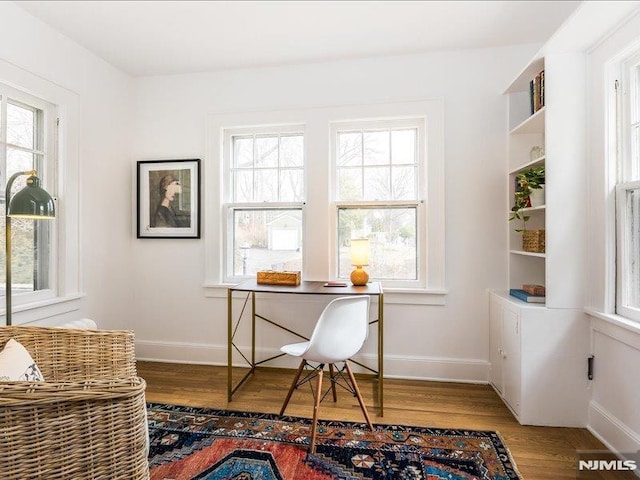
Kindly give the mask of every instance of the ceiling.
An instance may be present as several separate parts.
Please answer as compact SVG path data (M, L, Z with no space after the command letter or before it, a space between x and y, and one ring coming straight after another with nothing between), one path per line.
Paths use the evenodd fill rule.
M133 76L176 74L316 62L345 59L545 42L581 2L577 1L272 1L48 1L15 1L19 6L121 70Z

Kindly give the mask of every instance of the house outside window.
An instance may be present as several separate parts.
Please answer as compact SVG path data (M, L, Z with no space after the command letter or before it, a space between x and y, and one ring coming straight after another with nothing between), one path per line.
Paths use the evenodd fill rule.
M636 52L621 63L620 81L618 85L618 107L617 130L618 146L617 150L618 162L618 182L616 188L617 263L616 281L616 313L640 322L640 50Z
M2 174L2 201L0 208L2 223L0 230L2 265L6 263L5 252L5 215L6 207L5 190L7 179L14 173L33 169L37 171L43 187L53 194L52 181L55 170L55 150L57 131L54 105L0 83L0 167ZM53 296L55 288L54 263L54 237L55 222L41 222L30 219L14 218L12 222L12 290L18 304ZM22 176L17 178L12 187L12 195L24 187L28 176ZM1 269L0 276L2 287L0 295L5 295L5 268Z
M226 130L224 143L228 169L225 176L229 179L225 193L226 202L226 262L225 278L232 279L254 276L258 270L302 270L303 246L303 209L305 194L304 171L304 136L302 126L292 127L274 127Z

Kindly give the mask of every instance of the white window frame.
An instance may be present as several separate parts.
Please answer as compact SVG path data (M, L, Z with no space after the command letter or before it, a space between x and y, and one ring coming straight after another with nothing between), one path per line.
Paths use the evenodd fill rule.
M223 230L224 234L223 247L223 278L225 283L237 283L252 276L235 275L233 268L234 264L233 248L234 242L234 211L251 210L259 211L268 210L300 210L302 214L303 232L305 220L304 200L299 202L282 202L278 201L266 202L234 202L235 184L232 171L233 150L232 137L239 136L270 134L279 135L300 134L304 137L305 126L301 124L296 125L276 125L234 128L224 128L222 134L223 138L222 151L223 178L227 180L223 181L223 208L225 212L223 216ZM303 180L305 187L303 198L306 193L306 177L305 173L306 159L305 153L303 151ZM302 261L304 266L304 259L305 243L303 238Z
M640 308L636 308L629 305L630 292L636 292L640 285L633 283L629 270L630 259L629 254L630 249L637 249L640 244L640 238L635 238L628 234L629 229L627 203L628 193L634 190L640 191L640 163L638 159L639 153L632 145L631 138L632 122L637 129L640 119L640 75L635 67L640 66L640 47L619 62L617 71L621 89L616 94L616 132L617 182L615 190L616 201L616 314L640 323ZM634 164L633 155L638 164Z
M204 175L204 202L206 214L204 219L205 241L205 295L211 297L225 297L230 280L224 277L227 251L225 244L226 228L225 191L228 174L225 170L224 151L224 130L258 126L304 125L305 193L303 242L304 246L302 276L304 280L330 280L335 278L336 264L334 217L336 212L332 196L331 150L330 131L332 123L354 121L361 119L388 119L424 118L426 135L424 174L425 203L420 205L425 217L425 257L420 260L426 272L420 286L409 288L396 286L385 288L385 302L390 303L442 305L446 303L445 273L444 128L444 102L441 98L398 102L300 108L254 112L224 112L208 114L206 123L207 139Z
M47 189L55 195L56 215L55 224L50 241L53 242L51 265L52 285L56 286L46 294L26 294L13 297L13 325L19 325L41 321L56 316L78 311L81 307L81 279L80 260L81 256L80 233L80 208L79 195L80 189L79 166L79 96L74 92L4 61L0 60L0 83L54 105L57 136L54 140L53 148L57 161L52 172L37 172L47 175L46 182ZM0 312L4 313L4 302L1 303Z
M405 280L385 279L382 284L388 288L424 288L426 284L427 264L426 259L426 236L427 232L425 200L426 194L426 118L422 116L409 118L369 119L354 121L332 122L331 127L331 170L332 196L333 206L332 231L334 236L333 245L333 261L331 273L331 277L338 277L339 266L338 243L338 211L343 208L369 208L374 209L407 207L416 209L416 280ZM413 129L417 130L416 143L417 174L416 179L416 198L411 200L359 201L344 201L337 199L338 180L337 149L337 135L343 131L359 131ZM371 281L377 280L371 277Z
M25 108L39 110L43 115L42 127L44 135L42 147L39 152L43 158L43 165L35 165L34 168L43 188L55 198L56 194L55 172L58 160L56 151L57 137L57 127L56 123L57 113L55 105L4 84L0 84L0 104L2 112L0 118L7 120L6 110L9 102ZM56 253L57 245L56 224L55 220L46 223L49 228L48 237L48 248L45 274L47 278L48 287L30 292L21 292L14 290L12 294L12 304L17 307L31 303L45 301L55 297L57 290L57 257ZM3 146L0 152L1 164L6 167L7 130L5 122L0 122L1 137L0 142ZM3 198L8 178L3 178L1 195ZM31 151L35 152L38 148L34 145ZM0 297L4 300L4 289Z

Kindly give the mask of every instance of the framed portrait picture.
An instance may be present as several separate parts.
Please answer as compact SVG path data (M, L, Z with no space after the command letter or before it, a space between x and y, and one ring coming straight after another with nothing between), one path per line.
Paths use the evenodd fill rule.
M200 159L180 160L137 161L137 238L200 238Z

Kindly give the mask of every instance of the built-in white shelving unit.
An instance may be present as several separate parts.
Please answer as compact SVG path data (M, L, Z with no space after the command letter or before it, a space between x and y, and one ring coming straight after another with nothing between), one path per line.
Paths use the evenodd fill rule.
M585 72L586 58L583 53L557 53L543 48L544 56L540 54L529 63L505 91L508 101L508 164L505 180L508 184L504 223L508 223L508 283L503 291L491 291L489 302L491 330L491 384L522 424L561 426L586 426L588 397L587 360L589 345L588 322L583 312L586 216L586 151ZM530 217L526 229L545 229L546 248L544 253L527 252L522 249L522 234L514 230L523 226L516 220L508 222L514 200L515 176L522 171L540 165L545 165L545 205L528 208L523 212ZM546 289L546 303L527 303L508 295L509 288L521 289L524 284L544 285ZM545 73L545 95L544 106L532 114L529 83L543 69ZM531 157L533 147L540 147L544 153Z

